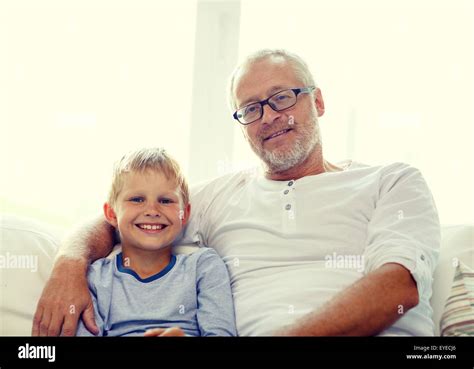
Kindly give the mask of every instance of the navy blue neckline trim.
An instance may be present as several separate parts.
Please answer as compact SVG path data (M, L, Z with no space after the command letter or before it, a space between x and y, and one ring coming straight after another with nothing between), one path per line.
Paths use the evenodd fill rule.
M123 264L122 251L116 256L116 263L118 271L124 273L129 274L136 278L139 281L143 283L148 283L160 278L167 274L174 266L176 262L176 256L172 254L169 264L165 268L158 273L149 277L142 279L136 272L129 268L124 267Z

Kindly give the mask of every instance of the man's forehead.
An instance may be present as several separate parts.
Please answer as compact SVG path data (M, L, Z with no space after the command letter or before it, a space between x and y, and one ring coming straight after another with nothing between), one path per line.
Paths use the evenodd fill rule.
M271 59L266 59L243 66L239 71L235 79L235 84L234 95L236 99L236 103L240 106L245 105L249 102L258 100L265 96L272 94L286 88L294 87L298 80L290 63L283 59L279 58L273 58Z
M295 74L291 65L289 62L281 58L267 58L265 59L245 64L239 69L235 78L236 84L236 88L240 88L240 85L252 84L252 81L259 78L264 79L275 79L289 77L295 77Z

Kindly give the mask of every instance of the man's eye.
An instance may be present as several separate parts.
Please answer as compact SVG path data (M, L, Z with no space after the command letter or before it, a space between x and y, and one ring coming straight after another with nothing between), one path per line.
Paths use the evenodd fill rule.
M249 105L251 106L246 107L243 115L253 114L257 112L259 108L259 105Z
M282 101L289 98L289 95L284 94L282 95L278 95L275 97L277 101Z
M145 200L141 197L133 197L132 199L131 197L129 201L139 203L141 203Z

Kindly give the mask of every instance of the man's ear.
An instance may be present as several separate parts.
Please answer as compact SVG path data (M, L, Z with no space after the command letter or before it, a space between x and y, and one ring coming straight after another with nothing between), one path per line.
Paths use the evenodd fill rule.
M188 203L184 208L180 210L180 217L182 226L186 225L190 217L191 211L191 204Z
M116 214L112 207L107 203L104 203L103 208L105 217L107 222L116 228L118 227L118 223Z
M316 90L314 93L316 108L318 113L318 117L320 117L324 114L325 110L323 96L322 98L321 90L318 88L316 88Z

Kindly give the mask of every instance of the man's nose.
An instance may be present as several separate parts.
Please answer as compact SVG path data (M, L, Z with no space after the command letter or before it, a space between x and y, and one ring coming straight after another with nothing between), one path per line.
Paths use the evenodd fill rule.
M262 107L263 111L262 116L262 123L269 124L271 124L276 120L282 116L282 114L283 113L273 110L269 104L267 104Z

